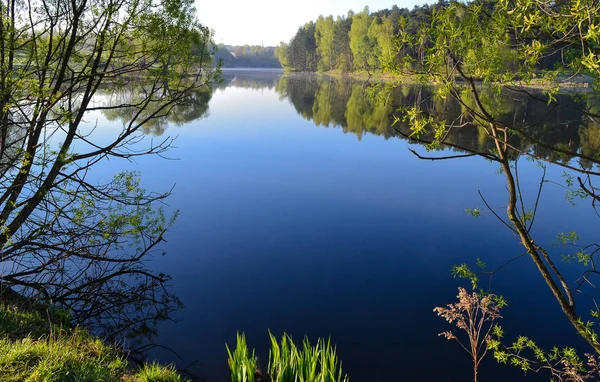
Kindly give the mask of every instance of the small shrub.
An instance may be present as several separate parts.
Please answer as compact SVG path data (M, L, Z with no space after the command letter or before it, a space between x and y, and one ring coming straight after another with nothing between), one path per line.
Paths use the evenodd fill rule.
M505 304L504 300L492 294L486 294L473 292L472 294L468 293L464 288L459 288L459 294L458 296L459 302L454 304L448 304L447 307L437 307L433 310L440 316L444 318L450 323L455 323L456 327L467 333L468 343L463 343L452 331L446 331L438 334L445 337L449 340L456 340L460 345L471 357L473 361L473 370L474 382L478 382L478 369L481 361L485 356L488 350L488 343L495 319L501 318L500 311Z
M154 363L150 364L146 364L135 373L134 378L131 382L182 382L181 376L180 376L172 365L168 366L165 366Z

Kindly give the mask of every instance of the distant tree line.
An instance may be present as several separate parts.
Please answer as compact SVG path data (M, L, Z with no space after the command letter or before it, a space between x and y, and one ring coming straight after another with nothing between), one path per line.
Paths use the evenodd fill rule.
M275 53L285 71L300 72L333 71L347 72L388 73L398 72L398 68L419 70L423 65L426 52L433 42L430 28L432 21L432 17L437 10L448 7L452 2L440 0L436 3L431 5L416 6L411 10L394 6L390 9L386 9L371 13L367 6L359 14L350 11L344 16L321 16L315 21L311 21L300 27L289 43L281 42ZM546 57L540 64L545 68L551 68L560 57ZM401 43L408 37L412 41L410 45Z
M214 58L215 63L222 62L222 67L253 67L276 68L281 68L281 64L275 54L276 47L266 47L259 45L254 45L234 46L221 44L217 46Z

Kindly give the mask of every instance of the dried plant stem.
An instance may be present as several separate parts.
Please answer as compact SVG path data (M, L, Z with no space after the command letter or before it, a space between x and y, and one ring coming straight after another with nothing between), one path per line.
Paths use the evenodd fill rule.
M474 292L470 294L463 288L459 288L458 303L446 305L448 307L436 307L434 310L438 315L443 317L450 323L455 322L457 327L467 333L469 344L468 348L463 342L450 331L447 331L439 334L450 340L456 340L460 345L471 357L473 361L473 378L474 382L478 382L478 371L481 361L487 353L488 349L487 344L495 319L500 318L500 312L501 306L497 303L496 296L491 294L483 295Z

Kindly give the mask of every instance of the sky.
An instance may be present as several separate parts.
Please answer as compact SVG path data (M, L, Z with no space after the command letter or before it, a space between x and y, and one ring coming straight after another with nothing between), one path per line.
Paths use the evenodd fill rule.
M198 18L202 23L215 31L215 42L230 45L253 45L276 46L281 41L289 42L299 27L312 20L316 20L319 15L346 15L350 9L359 13L367 4L371 12L387 8L391 8L394 4L401 8L411 9L416 5L435 2L434 0L195 0Z

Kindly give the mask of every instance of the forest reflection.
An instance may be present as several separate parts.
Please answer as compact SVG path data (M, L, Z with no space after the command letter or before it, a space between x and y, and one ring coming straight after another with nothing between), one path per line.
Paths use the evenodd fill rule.
M444 116L445 121L461 127L453 127L443 139L439 149L450 149L460 152L470 152L487 153L494 149L494 142L483 129L469 120L463 106L450 96L445 98L435 97L433 86L362 83L347 79L318 76L297 75L281 77L275 90L283 97L288 98L302 117L313 122L318 126L341 128L343 132L356 135L359 140L366 134L378 135L387 139L396 137L409 140L412 132L398 110L418 104L432 114ZM582 111L600 109L598 97L581 101L567 93L557 95L558 103L549 107L541 91L530 90L539 100L525 94L516 98L514 92L497 94L490 92L484 93L487 102L494 105L494 110L501 121L528 132L528 139L515 134L507 138L509 143L540 158L567 163L572 157L558 152L557 148L591 157L597 156L600 149L600 126L587 119ZM430 142L435 138L426 134L419 137L418 143ZM593 162L581 163L584 168L590 168ZM395 116L400 118L394 125Z
M482 128L469 121L463 105L450 96L444 98L436 97L432 86L404 84L400 85L371 82L367 83L349 78L309 74L286 74L276 71L224 71L222 83L212 88L189 93L185 102L166 117L154 119L144 126L144 133L160 137L170 125L180 126L208 115L210 100L217 89L223 90L229 87L260 90L274 90L282 100L289 100L299 115L318 126L336 128L354 135L360 140L367 134L381 136L387 139L393 138L408 139L415 143L431 142L435 137L424 134L417 140L412 136L407 123L403 121L401 109L419 104L427 111L438 116L442 115L449 124L455 125L442 140L442 144L436 150L448 149L459 152L487 153L494 149L494 142ZM587 97L583 100L566 92L557 95L557 102L549 106L541 90L526 90L530 94L509 92L494 93L490 91L483 93L485 102L492 104L499 120L526 131L527 139L516 134L507 137L509 143L523 151L530 152L536 157L554 162L568 163L572 159L570 155L560 152L573 152L598 159L600 148L600 127L585 117L583 110L590 112L600 112L600 97ZM144 118L137 114L136 93L133 89L121 89L110 96L106 104L129 99L132 107L124 109L103 111L108 120L113 121L118 119L127 124L133 118ZM580 159L582 168L591 168L592 160Z
M144 134L148 135L159 136L163 135L170 125L181 126L192 121L204 118L208 115L209 103L214 92L212 88L207 87L190 91L184 96L182 102L164 111L164 115L153 118L144 123L141 129ZM151 100L148 106L142 104L143 101L148 99L143 89L133 86L119 88L103 98L102 104L106 108L101 111L108 121L121 121L125 126L133 121L143 121L146 116L151 114L163 107L164 103L161 99ZM131 106L112 109L109 107L113 105L123 105L127 104ZM169 90L165 88L163 97L169 97Z
M228 87L232 87L261 90L262 89L274 89L277 85L282 77L283 71L279 70L243 70L238 69L234 70L223 70L222 77L223 81L218 88L223 89Z

